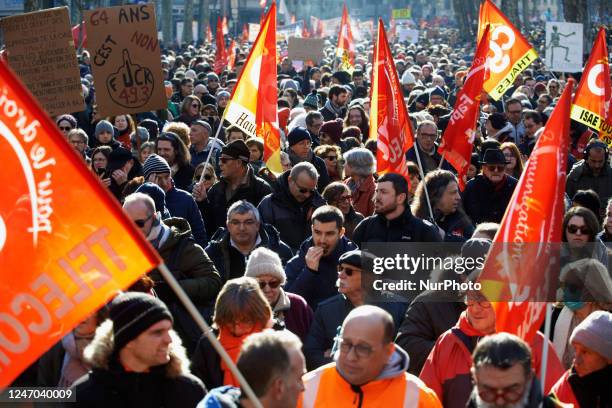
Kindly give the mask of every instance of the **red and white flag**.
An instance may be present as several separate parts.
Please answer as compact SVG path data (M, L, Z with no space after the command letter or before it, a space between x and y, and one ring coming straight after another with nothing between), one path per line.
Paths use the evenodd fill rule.
M344 4L337 47L335 56L341 59L338 69L346 71L350 73L354 70L355 62L355 53L352 30L350 23L346 4Z

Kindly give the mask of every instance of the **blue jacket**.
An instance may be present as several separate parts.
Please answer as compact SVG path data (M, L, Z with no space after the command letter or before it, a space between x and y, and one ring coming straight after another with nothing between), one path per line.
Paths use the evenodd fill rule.
M207 246L208 239L202 216L196 203L192 196L187 192L174 187L166 193L166 206L172 217L178 217L186 219L189 223L191 230L196 241L203 249Z
M336 282L338 278L337 267L339 258L344 253L358 248L354 243L344 236L338 242L334 251L330 254L321 258L318 271L313 271L306 266L305 260L305 256L309 248L313 246L313 241L312 237L305 240L302 244L297 255L294 256L288 263L285 269L287 280L285 287L286 291L297 294L303 297L311 308L315 311L319 302L337 294Z

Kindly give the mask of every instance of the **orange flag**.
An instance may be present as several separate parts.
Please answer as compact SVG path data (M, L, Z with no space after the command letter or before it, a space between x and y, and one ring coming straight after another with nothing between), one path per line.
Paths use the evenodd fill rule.
M489 56L490 78L485 81L484 89L494 100L499 100L513 83L517 75L526 69L538 56L537 52L499 9L495 6L491 0L486 0L480 7L478 34L478 42L482 38L486 26L490 25L490 46Z
M475 135L475 128L479 115L479 110L483 84L486 78L486 66L489 47L489 27L487 27L483 36L478 44L472 65L462 88L457 96L455 105L449 123L443 136L439 151L458 173L459 186L462 191L465 187L467 171L469 167Z
M215 40L216 42L216 47L215 58L214 69L217 74L220 74L228 64L228 56L227 52L225 48L225 41L224 36L221 19L222 18L218 17L217 24Z
M602 26L599 31L592 50L583 72L582 77L577 89L571 111L571 118L588 126L600 132L600 136L607 144L612 145L612 121L606 121L611 113L610 104L612 97L612 86L610 80L610 72L606 42L606 35L605 30Z
M0 154L8 171L2 173L3 194L0 203L0 268L2 272L0 306L0 389L9 385L21 372L78 324L98 309L116 293L159 264L160 259L109 193L100 183L30 93L4 63L0 61L0 79L2 86L0 101Z
M409 178L405 153L415 144L399 81L392 54L386 36L383 21L379 19L377 40L375 47L372 91L370 117L371 122L369 139L377 139L377 173L381 175L387 173L395 173L402 174L409 183Z
M212 43L212 33L211 29L210 24L207 24L206 37L206 39L209 44Z
M545 302L554 300L554 287L558 279L558 252L562 234L562 225L569 139L569 119L572 91L574 81L570 80L538 140L513 194L490 252L486 260L480 280L483 294L494 303L497 330L516 334L530 344L545 316Z
M343 70L352 73L354 69L355 61L355 54L352 31L349 20L347 6L344 4L337 47L335 56L341 59L339 70Z
M278 124L277 105L276 20L276 3L274 2L265 17L259 33L244 66L225 112L224 117L227 121L243 130L248 136L258 136L264 140L264 159L269 170L275 173L282 173L282 167L280 161L280 133Z

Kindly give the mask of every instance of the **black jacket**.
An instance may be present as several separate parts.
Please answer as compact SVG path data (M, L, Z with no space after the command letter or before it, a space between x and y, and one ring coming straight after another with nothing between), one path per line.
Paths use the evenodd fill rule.
M409 207L406 206L404 213L399 217L389 221L384 215L379 214L375 214L364 219L355 229L353 236L353 240L361 249L363 243L370 242L437 242L442 241L436 227L428 221L419 219L412 214Z
M93 369L87 374L76 381L72 387L76 395L77 402L65 404L70 407L103 408L120 408L149 407L170 408L195 407L205 396L206 390L202 382L196 377L189 373L189 362L181 345L176 333L172 332L173 341L170 353L170 361L166 364L154 367L147 373L126 372L113 352L112 331L112 324L103 324L98 330L96 337L89 347L93 347L93 355L88 359Z
M444 242L464 242L471 237L475 229L468 217L461 211L455 211L455 212L444 217L438 216L436 218L437 225L445 231ZM434 215L436 215L436 210L434 210Z
M328 171L324 161L313 153L312 153L312 158L309 162L315 167L319 176L317 183L317 189L321 194L326 186L330 183L330 179ZM293 154L289 152L289 154L292 166L294 166L300 162L305 160L300 160Z
M247 171L247 183L239 186L228 200L226 197L226 190L228 186L228 182L222 178L210 188L207 195L207 199L198 204L205 222L206 229L209 231L217 231L218 228L225 226L228 208L235 202L242 200L246 200L255 206L259 204L264 197L272 192L272 190L268 183L255 175L250 165Z
M496 186L487 178L484 175L480 174L468 182L463 193L463 203L465 211L475 225L485 222L493 222L497 223L501 222L507 206L511 198L518 181L510 176L504 176L504 180L502 186Z
M180 167L173 177L173 180L176 188L181 190L190 191L190 187L193 183L193 179L195 168L191 164L187 164L184 166Z
M223 282L232 279L244 276L246 263L246 258L235 248L231 245L229 231L225 228L219 228L212 238L205 250L215 265L221 276ZM278 254L284 266L294 255L291 250L280 238L280 234L272 225L266 224L262 224L259 231L261 242L257 247L264 247L269 249Z
M327 203L325 201L317 191L312 195L303 203L298 203L290 192L288 182L289 171L287 171L278 178L278 191L268 195L260 202L258 208L263 222L269 224L273 225L278 229L281 239L296 253L303 241L311 235L311 216L315 209Z

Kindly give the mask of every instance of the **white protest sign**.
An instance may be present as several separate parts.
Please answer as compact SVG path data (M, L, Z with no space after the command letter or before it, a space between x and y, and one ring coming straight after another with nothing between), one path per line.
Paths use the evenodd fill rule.
M410 43L414 44L418 43L419 31L415 29L406 28L402 27L398 27L397 30L398 40L399 42L403 42L407 41Z

